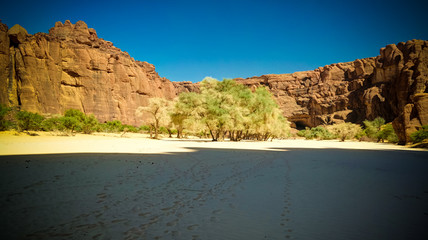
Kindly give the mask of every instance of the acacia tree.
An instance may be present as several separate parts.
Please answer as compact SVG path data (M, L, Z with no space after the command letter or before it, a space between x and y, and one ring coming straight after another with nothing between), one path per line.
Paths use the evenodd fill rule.
M194 126L201 124L205 127L211 136L213 141L222 140L228 135L230 140L235 141L246 139L255 138L259 140L266 140L271 137L280 137L289 132L289 124L283 116L278 106L267 89L263 88L259 88L253 93L245 86L229 79L221 81L211 78L205 78L200 85L200 93L184 93L180 95L171 116L179 132L184 128L191 124Z
M199 94L193 92L184 93L180 94L178 99L175 101L170 113L171 122L174 124L177 130L177 138L181 138L183 134L184 129L187 128L191 129L196 122L200 120L200 113L202 113L202 102Z
M169 103L168 100L161 98L156 98L158 97L149 99L149 105L146 107L141 107L137 108L136 112L137 116L142 116L142 113L145 112L149 113L150 117L149 123L151 127L155 130L155 139L159 139L158 138L159 127L163 124L169 121L168 108Z

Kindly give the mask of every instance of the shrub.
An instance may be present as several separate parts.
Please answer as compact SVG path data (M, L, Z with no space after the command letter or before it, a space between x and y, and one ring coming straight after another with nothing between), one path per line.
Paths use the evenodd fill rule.
M426 139L428 139L428 125L423 125L421 129L415 132L410 135L411 140L413 143L417 143L421 142Z
M384 140L387 140L388 142L397 143L399 139L395 132L391 123L389 123L382 126L381 127L380 131L376 134L378 141L380 141L384 142Z
M42 123L42 129L45 131L61 131L65 130L64 124L63 117L53 117L45 119Z
M41 130L42 128L42 123L44 119L44 117L36 113L32 113L27 111L21 111L17 112L16 117L19 132L20 131L28 131L32 130L34 131Z
M124 130L124 126L122 124L119 120L112 120L114 121L109 121L103 124L101 124L101 130L105 132L109 132L111 133L118 132L122 132Z
M84 116L84 119L81 126L82 132L86 134L89 134L96 130L97 127L99 123L95 116L91 114L92 115L86 116Z
M325 128L321 126L317 126L317 127L311 129L311 133L313 137L313 138L321 140L328 140L333 139L335 138L334 134L333 134Z
M8 115L10 114L11 110L11 108L9 108L3 105L0 105L0 131L2 131L7 130L13 127L13 122L8 119Z
M333 125L329 128L332 133L338 136L341 141L345 141L346 139L350 139L355 138L356 134L357 136L361 130L361 126L356 124L351 123L347 122L349 123L342 123Z
M124 131L128 132L132 132L135 133L139 132L139 129L134 126L130 125L123 125L124 129Z
M385 126L385 121L383 118L379 117L371 121L366 120L363 122L365 126L364 132L365 131L366 136L373 139L377 139L379 142L378 133L381 129L384 124Z
M77 118L73 117L69 117L63 116L65 117L61 117L60 120L65 129L69 130L71 133L76 132L80 132L81 130L82 124Z
M143 126L140 126L139 130L148 132L149 130L150 132L150 126L146 125L141 125Z
M316 126L318 127L310 128L312 129L307 128L298 132L297 135L301 137L305 137L307 139L329 140L332 139L336 138L336 136L329 131L324 127L320 126Z

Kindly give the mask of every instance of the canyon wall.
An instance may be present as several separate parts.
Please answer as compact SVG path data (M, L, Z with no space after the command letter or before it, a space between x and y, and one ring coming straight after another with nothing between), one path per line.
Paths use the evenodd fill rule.
M49 34L39 33L30 36L22 26L16 25L10 29L5 25L0 23L0 103L10 106L18 106L23 110L47 114L60 114L70 108L78 109L86 113L93 113L100 121L117 120L130 124L141 124L141 120L135 116L135 109L142 105L147 105L149 97L164 97L172 100L176 95L176 91L172 82L159 76L153 65L146 62L135 61L129 54L113 46L111 42L98 38L96 31L87 27L86 23L79 21L75 24L65 20L65 23L57 22L54 27L49 30Z
M409 141L409 135L421 126L428 124L428 41L412 40L405 43L391 44L380 50L380 56L372 58L359 59L352 62L334 64L319 68L312 71L298 72L291 74L273 74L243 79L235 79L239 82L253 88L260 86L267 86L273 94L285 115L297 128L310 127L325 124L331 124L345 121L349 122L360 123L366 119L372 120L378 116L382 117L388 122L393 121L393 125L402 143Z
M173 82L159 76L152 64L135 60L108 41L98 38L96 31L81 21L74 24L68 21L64 23L58 22L46 33L29 34L19 24L9 29L5 24L0 23L0 103L29 111L45 114L60 114L71 107L87 113L92 113L101 121L120 120L124 123L138 125L143 121L134 114L137 107L147 105L149 97L160 97L172 99L182 92L199 91L198 83L184 82ZM286 116L295 127L300 128L347 121L359 123L366 119L371 120L379 116L385 118L387 122L392 121L402 143L409 141L409 135L421 126L428 124L428 41L412 40L405 43L391 44L380 50L380 56L356 60L352 62L333 64L312 71L298 72L290 74L273 74L235 80L252 88L263 86L268 87Z

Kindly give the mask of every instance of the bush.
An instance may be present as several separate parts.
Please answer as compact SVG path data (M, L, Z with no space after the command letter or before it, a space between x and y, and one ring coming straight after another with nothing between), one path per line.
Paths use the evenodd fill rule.
M417 143L421 142L426 139L428 139L428 125L423 125L421 129L415 132L410 135L411 140L413 143Z
M85 116L81 126L82 132L86 134L90 134L96 130L99 123L95 116L91 114L92 115L86 116Z
M332 139L336 138L337 137L325 128L321 126L316 126L318 127L310 128L312 129L307 128L298 132L297 135L301 137L305 137L307 139L329 140Z
M101 124L101 130L105 132L109 132L111 133L118 132L122 132L124 130L124 126L122 124L119 120L112 120L114 121L109 121L103 124Z
M71 133L76 132L80 132L81 130L82 125L77 118L73 117L69 117L63 116L65 117L61 117L60 120L65 129L69 130Z
M140 126L139 130L142 131L146 131L146 132L150 131L150 126L146 125L141 125L143 126Z
M384 125L383 125L378 133L376 134L378 141L380 141L384 142L384 140L387 140L389 142L393 143L397 143L399 139L395 132L391 123L389 123Z
M9 108L3 105L0 105L0 131L4 131L9 129L13 127L14 123L8 119L8 115L10 114L11 110L11 108Z
M42 123L44 119L44 117L36 113L32 113L27 111L21 111L17 112L16 117L19 132L20 131L31 131L29 130L37 131L42 129Z
M384 124L385 126L385 121L383 118L379 117L371 121L366 120L362 123L364 123L365 127L364 131L367 137L374 139L381 140L378 138L378 134L381 129Z
M139 129L134 126L130 125L123 125L124 129L124 131L129 132L138 133L139 131Z
M65 130L64 124L63 117L53 117L45 119L42 123L42 129L45 131L61 131Z
M361 126L356 124L351 123L347 122L349 123L342 123L333 125L329 128L331 132L337 136L341 141L345 141L345 140L354 138L362 131Z

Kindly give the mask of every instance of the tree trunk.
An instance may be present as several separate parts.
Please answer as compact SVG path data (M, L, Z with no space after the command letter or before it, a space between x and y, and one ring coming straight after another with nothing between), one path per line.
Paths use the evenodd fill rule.
M158 135L159 121L157 118L155 121L155 139L158 139Z

